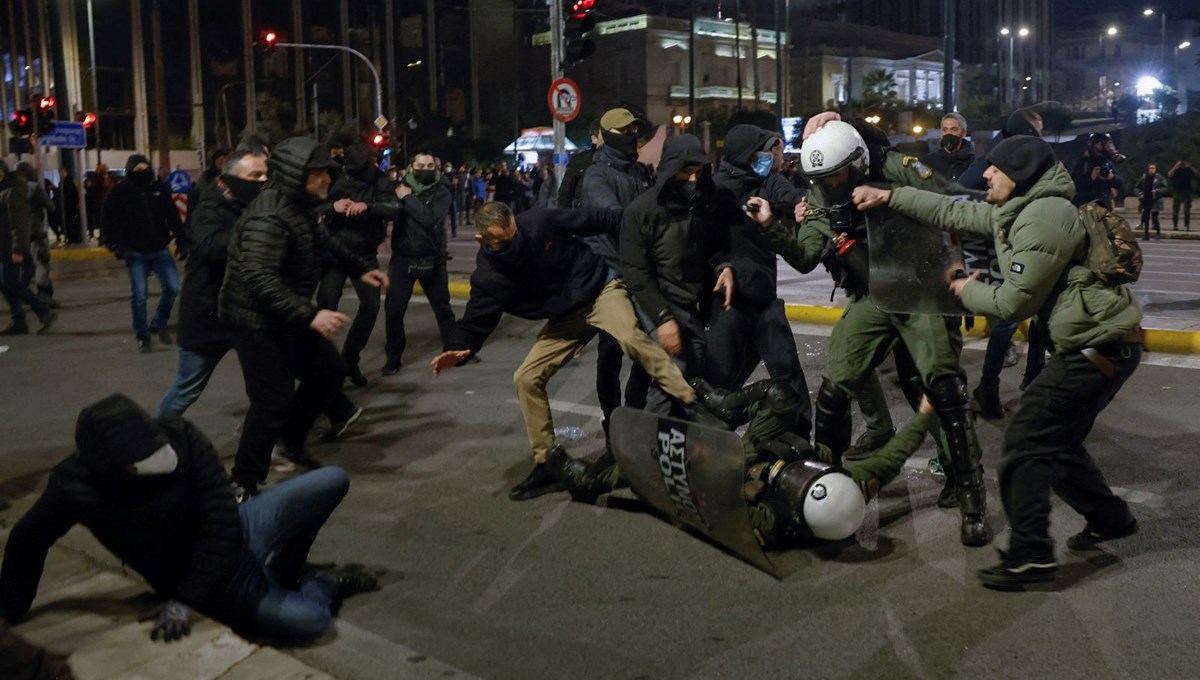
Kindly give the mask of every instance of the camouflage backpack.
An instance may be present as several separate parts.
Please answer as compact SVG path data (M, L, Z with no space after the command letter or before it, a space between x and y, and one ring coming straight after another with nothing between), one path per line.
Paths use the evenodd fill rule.
M1137 243L1136 236L1127 221L1102 205L1092 202L1080 207L1078 219L1087 232L1089 244L1085 265L1103 282L1112 286L1133 283L1138 280L1143 266L1143 254Z

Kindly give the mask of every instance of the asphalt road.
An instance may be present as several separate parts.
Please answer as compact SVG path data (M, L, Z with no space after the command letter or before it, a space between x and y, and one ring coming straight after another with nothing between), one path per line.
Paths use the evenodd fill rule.
M387 571L382 591L347 601L332 640L290 652L310 665L342 678L742 678L746 677L1027 678L1195 677L1196 610L1200 607L1200 544L1194 414L1200 390L1195 358L1150 356L1098 422L1088 444L1113 486L1132 503L1143 532L1094 554L1071 554L1060 542L1083 526L1082 519L1057 505L1051 521L1064 571L1056 585L1019 595L980 588L973 572L996 561L995 551L959 546L956 513L935 508L940 482L926 471L927 445L870 509L865 527L854 540L781 556L791 573L778 581L654 515L626 491L591 506L568 502L561 494L514 504L505 492L528 472L531 462L510 379L539 326L506 318L482 353L482 362L433 378L426 364L440 347L431 311L418 300L409 308L410 343L401 373L383 380L381 327L363 359L372 384L351 394L367 414L348 440L312 446L313 454L349 470L353 488L316 543L313 561L358 561ZM153 410L174 375L175 348L157 346L151 355L137 355L130 330L125 272L110 260L60 266L61 321L51 335L4 339L0 361L0 500L21 504L43 483L45 471L72 449L73 422L81 407L114 391L125 392ZM579 455L601 446L594 394L594 349L590 348L550 383L558 426L579 426L591 436L570 446ZM229 356L189 415L229 457L246 404L235 357ZM1004 423L980 422L994 527L1004 526L993 478ZM796 337L812 385L825 362L826 328L802 327ZM1002 394L1011 409L1016 404L1019 367L1003 372ZM968 375L977 377L983 352L974 340L963 355ZM889 400L900 423L908 414L889 374ZM98 546L93 556L113 563Z

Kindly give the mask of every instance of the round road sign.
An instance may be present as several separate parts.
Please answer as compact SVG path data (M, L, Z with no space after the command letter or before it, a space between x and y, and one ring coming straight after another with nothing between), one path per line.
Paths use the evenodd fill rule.
M570 121L577 117L581 109L581 96L579 86L572 80L568 78L561 78L553 83L548 93L548 106L554 118L565 123Z

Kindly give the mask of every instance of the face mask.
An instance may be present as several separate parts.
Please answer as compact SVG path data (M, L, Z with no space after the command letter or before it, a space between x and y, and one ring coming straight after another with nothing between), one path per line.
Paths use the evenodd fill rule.
M940 145L947 153L953 153L962 145L962 138L952 134L947 134L941 138Z
M145 170L130 172L131 181L138 186L143 188L148 187L154 182L154 175L152 170L147 169Z
M756 151L752 167L752 171L760 177L766 177L772 170L774 162L774 157L772 153L767 151Z
M690 204L697 192L698 183L694 181L672 181L672 189L676 196L680 198L685 203Z
M602 133L605 144L612 147L620 153L624 158L636 158L637 154L637 145L638 139L636 135L632 134L628 134L616 133L605 130Z
M509 241L498 249L494 249L486 247L483 249L487 256L500 263L511 266L517 266L521 264L525 258L523 234L518 231Z
M427 185L432 184L436 179L436 170L415 170L413 174L417 182Z
M249 205L259 193L266 182L249 180L229 175L222 175L221 180L230 190L233 194L235 199L244 205Z

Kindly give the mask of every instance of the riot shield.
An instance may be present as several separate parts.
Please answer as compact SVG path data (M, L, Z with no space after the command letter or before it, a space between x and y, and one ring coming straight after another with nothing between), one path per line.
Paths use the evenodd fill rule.
M872 302L882 311L893 313L908 313L959 316L967 314L960 301L949 289L948 284L958 271L967 274L961 245L956 236L919 222L886 208L878 208L866 211L870 257L869 289Z
M636 494L660 511L700 532L752 565L774 576L780 576L755 538L743 494L745 478L742 440L734 433L621 406L614 413L610 433L614 453L623 474Z

